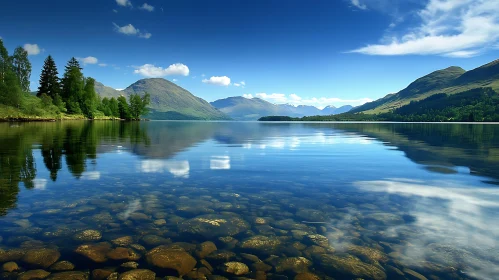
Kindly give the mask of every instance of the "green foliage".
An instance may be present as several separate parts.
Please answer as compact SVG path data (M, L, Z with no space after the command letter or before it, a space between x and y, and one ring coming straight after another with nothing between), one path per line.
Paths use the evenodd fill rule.
M126 99L124 96L120 96L117 100L118 104L119 117L122 119L131 119L130 109Z
M84 91L85 83L83 75L81 71L82 69L80 66L78 61L73 57L68 63L65 69L65 72L62 81L62 91L61 95L63 100L66 104L68 112L74 114L82 114L82 106L84 102Z
M6 73L10 70L11 67L10 60L7 49L4 46L3 41L0 37L0 84L5 82L5 77Z
M59 107L61 106L62 99L60 96L61 91L57 68L55 62L50 55L45 59L40 78L38 91L37 96L40 96L44 93L53 99L55 105ZM56 104L56 99L61 101L59 104ZM59 96L59 98L55 97Z
M109 101L109 104L110 116L118 118L120 115L119 106L118 102L116 98L112 97Z
M3 82L0 82L0 103L18 108L21 106L21 102L22 92L21 88L19 85L19 81L15 74L12 70L7 69L7 70L3 75Z
M98 101L96 92L95 91L95 80L92 78L86 78L85 81L84 94L81 101L81 105L80 105L83 113L87 118L92 119L94 118L95 112L97 105L97 101Z
M147 114L149 110L147 108L150 102L150 95L147 93L143 93L145 94L141 97L140 95L136 94L131 94L129 98L130 102L129 109L130 115L132 119L140 119L141 115L143 115Z
M30 92L30 79L32 67L30 62L28 58L28 52L21 47L17 47L14 52L13 56L11 58L12 68L18 79L20 87L23 92Z

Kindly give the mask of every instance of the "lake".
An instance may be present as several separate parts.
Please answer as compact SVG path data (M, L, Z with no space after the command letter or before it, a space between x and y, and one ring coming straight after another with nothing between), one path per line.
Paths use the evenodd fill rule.
M2 279L152 279L177 279L178 275L187 279L499 279L499 125L472 124L308 123L196 122L153 121L149 122L65 122L48 123L0 123L0 263L3 267Z

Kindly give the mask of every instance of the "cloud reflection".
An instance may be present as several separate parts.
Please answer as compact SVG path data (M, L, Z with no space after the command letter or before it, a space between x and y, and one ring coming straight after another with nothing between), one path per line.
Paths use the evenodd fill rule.
M163 173L166 171L170 173L175 177L188 178L190 170L190 165L187 160L181 161L177 161L155 160L142 160L139 169L145 173Z
M498 246L499 234L499 189L491 188L464 186L450 182L436 181L420 181L401 179L386 179L388 180L354 182L353 184L364 191L381 193L401 196L410 200L411 206L410 215L416 218L414 223L398 226L394 226L386 230L386 234L406 240L405 247L402 251L403 256L400 260L407 265L417 266L426 261L439 263L446 266L459 268L464 273L480 279L494 279L499 273L499 250Z
M84 172L81 177L82 180L99 180L101 176L101 173L98 171L86 171L88 172Z
M34 189L43 190L47 189L46 188L46 184L47 186L48 180L46 179L34 179L33 181Z
M227 170L231 168L230 161L230 157L228 156L212 156L210 160L210 169L215 170Z

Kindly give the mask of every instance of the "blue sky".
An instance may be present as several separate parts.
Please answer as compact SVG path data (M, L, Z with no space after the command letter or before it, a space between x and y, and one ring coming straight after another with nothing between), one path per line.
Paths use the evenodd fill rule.
M36 90L43 61L49 53L55 58L60 73L71 56L79 58L84 65L84 74L114 88L124 88L141 78L163 77L176 83L208 101L231 96L258 96L274 103L308 104L318 106L351 104L356 105L402 89L415 79L432 71L455 65L469 70L499 58L499 0L315 0L311 1L297 0L100 0L74 1L60 0L44 1L5 1L0 12L0 36L11 53L16 46L24 46L29 51L33 69L31 80L32 90Z

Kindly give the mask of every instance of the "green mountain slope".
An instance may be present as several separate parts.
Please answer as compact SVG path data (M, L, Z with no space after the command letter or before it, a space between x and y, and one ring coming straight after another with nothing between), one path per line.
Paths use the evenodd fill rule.
M226 115L212 106L205 100L197 97L188 91L169 81L161 78L153 78L149 79L143 79L134 83L122 91L118 91L105 86L100 83L96 83L96 91L103 97L117 97L122 94L127 97L132 94L142 94L147 91L151 96L151 101L150 105L151 113L145 117L152 119L195 120L226 120L231 119Z
M498 60L466 72L466 71L459 67L451 67L441 70L436 71L416 80L406 88L397 93L388 95L382 98L355 108L349 112L354 113L362 112L368 114L386 113L408 104L412 101L417 101L422 100L436 94L442 93L449 94L455 94L478 88L489 87L496 91L499 90L499 60Z
M234 97L230 97L223 99L217 100L211 103L214 107L218 109L232 118L236 120L255 120L262 116L278 114L279 110L279 107L273 104L263 100L259 98L254 98L250 99L239 96Z

